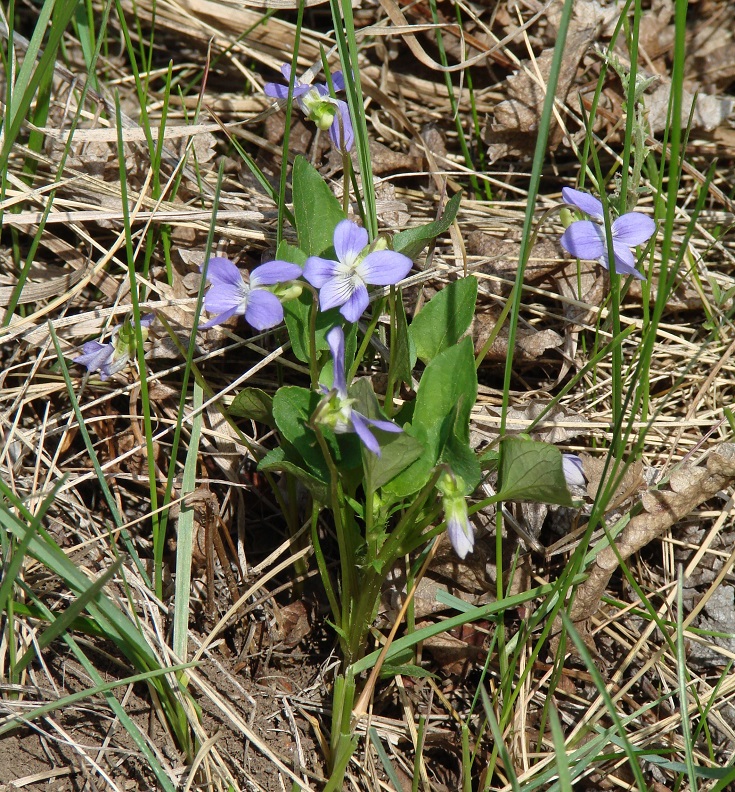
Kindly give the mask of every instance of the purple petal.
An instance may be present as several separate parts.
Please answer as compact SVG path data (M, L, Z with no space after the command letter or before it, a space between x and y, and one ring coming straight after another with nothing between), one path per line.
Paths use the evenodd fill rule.
M142 317L140 321L140 326L144 328L149 328L155 319L155 314L151 313L152 314L147 314Z
M325 311L335 307L344 305L353 295L355 288L352 279L349 275L341 274L337 274L324 283L319 293L320 305L320 310Z
M564 453L562 456L562 463L563 471L568 487L576 486L577 487L586 487L586 479L583 470L582 462L578 455Z
M228 259L219 257L209 258L206 276L208 281L214 285L223 285L233 287L242 287L244 283L241 273L237 266ZM200 269L204 269L203 265Z
M257 288L262 284L269 285L299 278L303 274L303 270L298 265L285 261L275 260L266 263L255 268L250 275L250 283L251 289Z
M400 253L388 250L380 250L369 253L357 267L357 272L366 283L373 285L392 285L403 279L408 273L412 266L412 260Z
M645 277L635 269L636 260L628 246L616 239L613 239L613 248L615 263L615 270L620 275L632 275L641 280L645 280ZM605 259L609 258L606 254Z
M353 148L354 142L354 132L347 103L341 100L333 100L336 104L338 109L338 113L329 129L330 137L334 146L339 149L349 152Z
M363 284L358 284L354 289L352 293L342 306L340 312L349 322L353 323L357 322L368 306L369 300L367 289Z
M313 286L318 289L322 288L326 282L335 277L337 262L319 257L315 256L310 256L306 262L303 271L304 278Z
M368 235L366 230L350 220L344 220L336 225L333 238L335 251L340 262L350 262L368 245Z
M565 203L575 206L590 216L601 221L603 220L603 207L601 201L593 196L586 192L567 187L562 188L562 196Z
M447 532L453 548L457 555L463 560L474 548L474 531L468 520L460 518L458 514L447 518Z
M313 88L308 84L298 84L294 86L293 97L298 98L309 92Z
M204 323L199 325L199 329L208 329L216 325L226 322L229 318L243 312L238 310L240 306L235 306L224 311L218 315Z
M615 239L631 247L643 244L652 236L656 229L656 225L652 218L638 212L631 212L621 216L614 221L612 225L612 232Z
M369 425L380 430L393 433L399 433L403 432L403 429L393 422L388 420L384 420L372 419L362 416Z
M223 284L218 284L210 288L204 296L204 304L205 310L209 313L221 314L225 312L236 313L244 313L249 291L241 281L240 286L234 286Z
M381 456L380 446L377 440L370 431L366 419L359 413L353 410L351 417L352 422L355 432L365 447L377 456Z
M245 319L247 323L257 330L261 331L276 326L282 322L284 313L282 305L279 300L273 293L263 289L257 289L250 292L245 312Z
M267 96L281 100L287 100L288 96L288 87L277 83L266 83L263 88L264 92Z
M326 339L333 359L333 386L337 391L341 398L347 398L347 387L345 374L344 345L344 334L341 327L337 326L329 331L326 335Z
M286 84L282 85L277 83L266 83L264 86L264 94L280 100L287 100L291 73L291 68L290 64L282 64L281 71ZM293 97L298 97L310 90L311 86L303 84L297 77L294 82Z
M339 91L344 90L345 86L345 82L342 70L339 70L332 73L332 82L335 92Z
M114 353L114 347L112 343L107 343L103 344L97 341L89 341L84 344L82 348L83 353L72 360L73 362L86 367L90 373L99 371L111 361Z
M577 258L585 260L593 260L598 259L605 253L604 236L604 230L599 225L587 220L573 222L566 230L560 240L562 247L569 253Z

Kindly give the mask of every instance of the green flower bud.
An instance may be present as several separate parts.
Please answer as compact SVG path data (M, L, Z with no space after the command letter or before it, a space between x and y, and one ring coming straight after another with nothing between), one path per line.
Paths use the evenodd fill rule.
M296 281L295 281L283 284L278 284L270 290L283 302L298 299L303 290L303 285Z
M571 210L566 207L562 207L560 211L560 217L562 224L565 229L569 227L575 220Z
M333 124L337 109L334 105L328 102L320 102L319 105L314 107L308 117L323 131L329 130Z

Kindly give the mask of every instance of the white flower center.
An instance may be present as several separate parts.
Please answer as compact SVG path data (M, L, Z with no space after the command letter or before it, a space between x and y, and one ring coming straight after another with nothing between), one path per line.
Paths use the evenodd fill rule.
M242 285L238 285L237 290L237 303L241 312L244 313L245 309L246 308L251 290L251 286L243 280ZM245 275L246 279L248 276L246 273Z

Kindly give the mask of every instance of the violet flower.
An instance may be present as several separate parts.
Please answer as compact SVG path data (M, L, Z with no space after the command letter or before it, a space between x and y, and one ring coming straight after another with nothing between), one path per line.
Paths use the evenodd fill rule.
M442 503L447 529L447 533L453 548L461 560L474 550L475 535L474 528L469 520L465 492L465 485L461 478L452 472L444 471L438 480L436 486L442 496Z
M349 397L345 373L345 359L344 334L341 327L334 327L327 333L326 338L333 360L333 386L331 390L321 384L320 389L328 398L325 408L320 411L318 422L330 427L336 433L355 433L368 451L380 457L381 453L379 443L370 430L370 426L386 432L399 433L404 431L392 421L371 419L354 410L352 406L355 400Z
M568 488L577 487L586 488L586 478L583 469L582 461L579 456L572 454L564 453L562 456L562 465L563 471Z
M111 332L110 341L105 343L94 341L86 342L82 347L82 354L73 359L73 362L86 367L89 373L99 372L100 378L104 381L124 368L135 352L135 334L130 321L126 320L122 326L115 327ZM148 330L154 319L154 314L149 314L141 317L140 324L142 337L145 342L148 335Z
M350 151L354 143L354 133L347 103L330 95L329 88L323 83L308 84L296 78L294 82L293 99L307 118L315 123L322 130L328 130L333 143L339 150ZM285 102L288 97L291 69L290 64L285 64L280 68L287 85L275 83L265 83L264 90L266 95ZM335 91L343 90L345 86L342 71L332 73L331 79Z
M245 282L241 270L232 262L225 258L215 257L209 259L206 276L212 286L204 296L204 306L207 311L218 315L201 326L203 330L224 322L234 315L243 315L247 323L257 330L261 331L278 325L283 319L283 307L278 297L267 287L278 283L299 278L302 274L302 270L298 265L288 262L275 260L257 267L249 273L249 282Z
M303 273L306 280L319 290L320 310L325 311L339 305L341 314L350 322L356 322L369 304L367 285L387 286L395 284L407 275L412 265L412 260L400 253L384 249L367 250L368 236L366 230L349 220L342 220L335 228L333 240L338 261L312 256L307 259Z
M566 203L576 207L598 222L579 220L572 223L563 234L560 241L563 248L577 258L585 260L597 260L605 269L609 269L609 254L603 214L603 206L600 200L585 192L566 187L562 189L562 197ZM619 275L631 275L642 280L646 278L635 268L636 260L630 249L645 242L655 233L656 225L652 218L638 212L629 212L617 218L612 222L611 229L615 270Z

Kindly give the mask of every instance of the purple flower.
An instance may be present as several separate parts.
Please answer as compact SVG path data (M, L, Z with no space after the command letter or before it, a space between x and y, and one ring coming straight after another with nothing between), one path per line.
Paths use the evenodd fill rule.
M115 350L113 343L101 343L97 341L89 341L84 344L82 348L82 354L74 358L74 362L78 364L86 367L89 373L100 372L100 376L103 381L107 379L116 371L113 371L113 358Z
M344 335L341 327L334 327L325 335L333 358L333 386L331 390L322 385L321 390L329 399L325 409L320 412L319 422L331 427L335 433L355 432L365 448L380 458L381 453L379 443L370 430L370 426L393 434L404 431L392 421L371 419L354 410L352 406L355 400L349 397L345 375L344 344Z
M283 319L283 308L277 296L266 287L282 282L298 278L302 275L302 270L298 265L283 261L272 261L255 268L249 275L249 282L246 283L239 268L226 258L213 257L209 259L206 275L212 286L206 294L204 300L204 306L207 311L218 315L201 326L203 330L224 322L234 315L244 315L246 321L254 328L261 331L278 325Z
M347 103L331 96L328 87L323 83L308 84L296 78L294 82L293 98L306 117L315 123L320 129L329 131L333 144L341 150L350 151L354 143L354 133ZM287 101L291 72L290 64L285 64L280 68L287 85L275 83L266 83L264 87L265 94L281 101ZM340 70L332 74L332 84L335 91L343 90L345 86L343 74Z
M560 240L562 247L573 256L586 260L597 260L604 268L609 269L609 255L601 201L585 192L566 187L561 190L564 201L576 207L597 221L581 220L573 222L566 230ZM638 212L629 212L613 220L611 228L615 271L622 275L632 275L639 279L645 279L643 275L635 269L636 260L630 248L644 243L652 236L656 228L655 222L650 217Z
M586 478L583 469L582 461L579 456L572 454L564 453L562 456L562 465L564 474L568 488L577 487L585 488L586 484Z
M464 498L448 501L444 500L445 517L447 525L447 532L453 548L461 560L474 550L474 530L468 519L466 503Z
M444 471L438 480L436 486L442 496L442 503L448 535L453 548L459 557L463 559L473 551L475 538L474 528L469 520L465 495L465 485L462 479L451 471Z
M73 362L86 367L89 373L99 372L102 380L106 380L125 367L135 351L135 334L130 322L126 320L123 325L113 328L109 342L103 343L96 341L90 341L85 343L82 348L82 354L74 358ZM143 341L147 338L148 330L154 319L154 314L148 314L141 318L140 324Z
M349 220L343 220L335 228L333 241L338 261L312 256L307 259L303 274L307 281L320 290L320 309L324 311L341 305L340 313L350 322L356 322L369 304L367 285L392 285L404 278L412 267L412 261L405 255L385 249L367 251L368 237L366 230Z

